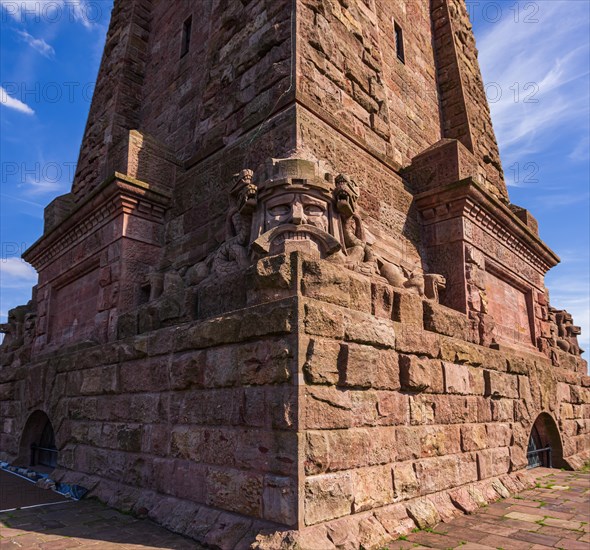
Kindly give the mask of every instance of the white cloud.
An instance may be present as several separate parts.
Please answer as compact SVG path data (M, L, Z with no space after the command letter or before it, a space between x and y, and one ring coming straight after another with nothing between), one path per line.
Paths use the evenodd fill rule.
M26 180L27 191L32 195L36 195L46 193L53 193L62 189L63 189L64 185L58 181L53 180L41 179L37 179L33 177L27 177Z
M37 274L32 266L19 258L14 257L10 257L0 260L0 283L2 290L9 288L19 288L28 287L37 282Z
M0 6L11 16L17 21L21 23L25 23L31 21L37 22L41 21L52 23L62 20L79 22L88 29L94 26L93 20L96 16L96 10L101 8L95 1L91 3L86 0L0 0Z
M571 193L571 194L560 192L561 193L538 194L530 199L530 203L537 209L557 209L571 206L586 202L590 199L590 193Z
M0 104L1 104L7 107L28 115L33 115L35 111L27 105L21 101L8 95L8 94L4 88L0 86Z
M32 36L32 35L25 31L18 30L17 32L26 43L42 55L48 58L52 58L55 54L55 49L44 40L40 38L36 38Z
M504 166L510 166L516 161L525 162L528 155L543 151L569 131L568 124L581 125L590 117L590 103L589 82L590 66L587 53L590 43L588 30L589 18L589 3L582 1L547 0L539 4L538 22L532 24L516 23L512 17L506 17L501 22L491 25L478 41L479 58L484 78L489 87L490 104L494 126L503 156ZM502 97L494 101L499 89Z
M91 28L93 25L92 21L90 20L92 11L90 5L84 0L69 0L69 4L72 6L75 19L83 24L87 28Z

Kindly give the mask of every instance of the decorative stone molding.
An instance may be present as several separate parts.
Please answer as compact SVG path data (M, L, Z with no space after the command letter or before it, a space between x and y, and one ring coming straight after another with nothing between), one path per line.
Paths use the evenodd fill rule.
M53 228L33 245L23 254L23 258L39 271L61 254L78 243L99 227L107 223L120 214L134 215L156 223L162 224L165 210L171 197L170 192L150 185L116 172L100 186L75 209L63 223Z
M471 177L463 180L419 194L415 198L415 203L419 211L423 225L427 226L440 223L453 218L462 217L467 218L503 244L516 255L524 259L542 275L560 262L558 256L545 245L534 232L515 216L509 208L485 191ZM465 239L470 240L469 235L465 234Z

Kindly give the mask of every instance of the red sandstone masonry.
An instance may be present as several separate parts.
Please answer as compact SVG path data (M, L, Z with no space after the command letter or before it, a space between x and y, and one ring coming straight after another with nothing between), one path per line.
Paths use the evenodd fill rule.
M540 241L533 217L507 201L469 23L460 0L402 2L397 0L213 0L202 3L135 0L116 4L72 193L56 200L47 211L45 234L25 255L41 273L31 304L11 312L0 362L0 459L27 462L31 412L44 411L54 427L59 455L57 477L86 486L103 501L219 548L378 548L411 529L444 521L526 487L527 448L534 425L542 442L554 445L554 465L580 467L590 454L590 382L570 315L550 307L543 276L559 259ZM281 215L267 205L285 187L329 210L330 233L315 231L315 238L344 252L328 254L312 238L292 239L277 253L249 246ZM243 183L256 187L255 221L243 214L232 188ZM181 26L193 14L190 52L180 60ZM330 200L337 181L344 187L353 219ZM406 64L394 52L394 23L405 31ZM243 244L238 226L248 222L260 232ZM347 220L355 225L342 242L336 239ZM438 282L427 299L425 273ZM247 261L236 270L241 252Z

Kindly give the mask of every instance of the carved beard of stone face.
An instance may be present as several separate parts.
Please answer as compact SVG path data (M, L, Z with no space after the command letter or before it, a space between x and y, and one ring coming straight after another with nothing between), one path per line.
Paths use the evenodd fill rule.
M329 227L328 212L328 206L326 201L301 193L294 193L292 194L286 194L270 199L267 204L266 213L266 230L270 230L278 226L287 224L300 225L311 225L327 232Z
M330 224L329 205L327 200L304 193L295 192L281 194L268 199L265 206L265 233L252 245L259 253L276 254L295 249L325 257L341 249L340 243L329 233Z

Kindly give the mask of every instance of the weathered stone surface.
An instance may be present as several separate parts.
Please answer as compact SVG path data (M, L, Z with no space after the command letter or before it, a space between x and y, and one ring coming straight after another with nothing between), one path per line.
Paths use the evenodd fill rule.
M477 467L474 456L470 454L463 455L454 455L425 459L416 462L415 467L416 474L422 495L438 492L450 486L458 486L462 484L472 482L478 480Z
M265 477L263 493L263 515L265 519L289 526L295 526L297 519L297 495L296 484L292 478L282 476L270 475Z
M472 332L471 325L466 316L456 311L428 302L424 302L424 326L426 330L463 340L472 341Z
M372 388L386 390L396 390L400 388L400 377L397 354L390 350L381 350L370 346L355 344L346 344L341 347L339 358L339 376L338 385L345 387Z
M478 476L480 480L499 476L509 472L511 463L509 447L498 447L492 449L482 450L477 453L477 462Z
M488 433L486 430L486 426L481 424L469 424L461 426L461 447L463 451L472 451L486 448L490 444L496 444L495 439L488 437Z
M213 468L208 468L206 475L206 484L207 504L216 507L256 517L262 517L263 483L262 476L247 473L236 470L228 470ZM235 498L235 494L241 494L240 500Z
M398 463L393 466L393 475L394 497L396 501L406 500L418 496L419 492L419 486L415 471L414 470L414 465L411 461L404 463Z
M393 305L393 321L400 322L406 325L414 325L421 329L423 326L423 307L422 300L420 297L410 293L396 292L394 296Z
M467 514L472 513L478 509L478 505L477 503L467 489L462 487L449 493L451 500L455 506Z
M395 538L400 535L404 535L411 531L415 526L414 521L409 517L405 507L403 504L396 504L375 511L374 515L388 533Z
M394 428L383 427L381 428L357 428L346 430L332 430L312 431L308 432L307 439L305 468L307 473L312 475L329 471L346 470L368 466L391 463L395 461L397 450Z
M354 471L352 479L353 489L354 493L352 505L352 512L355 513L370 510L384 506L393 502L394 494L391 470L390 465L359 469Z
M470 374L469 368L465 366L443 362L443 367L445 387L445 392L452 394L458 394L467 395L472 393Z
M398 323L394 324L396 336L396 350L402 353L421 355L433 358L438 358L440 353L441 341L440 337L436 334L428 331L418 331L413 327Z
M496 398L501 397L511 398L515 399L519 397L518 384L518 377L513 375L495 372L493 371L485 371L486 394Z
M353 312L345 319L344 338L347 341L387 348L395 348L395 336L393 324L379 319L362 316Z
M341 345L337 342L326 340L319 338L311 338L307 346L306 355L306 360L303 366L303 373L307 382L311 384L328 385L336 385L340 378L339 365L341 353Z
M414 500L406 506L407 513L414 521L419 528L422 529L433 526L440 522L441 518L434 504L428 499L424 498L422 499Z
M305 521L306 525L313 525L322 521L326 521L347 515L351 512L351 508L354 498L354 491L351 473L326 474L309 478L306 481L305 494Z
M443 371L440 361L434 360L430 360L424 357L401 355L399 359L400 369L400 377L402 389L407 391L420 392L424 391L432 393L441 393L444 391L443 378Z
M555 466L582 466L590 453L590 382L571 314L551 306L543 277L559 259L539 238L533 215L509 203L464 1L456 0L297 2L291 0L193 3L158 0L117 0L72 189L48 207L44 236L24 254L40 275L29 304L8 313L0 359L0 458L22 465L47 426L53 427L58 455L57 477L88 484L103 501L152 519L217 548L353 549L386 547L395 536L449 518L526 487L527 446L532 432L554 449Z

